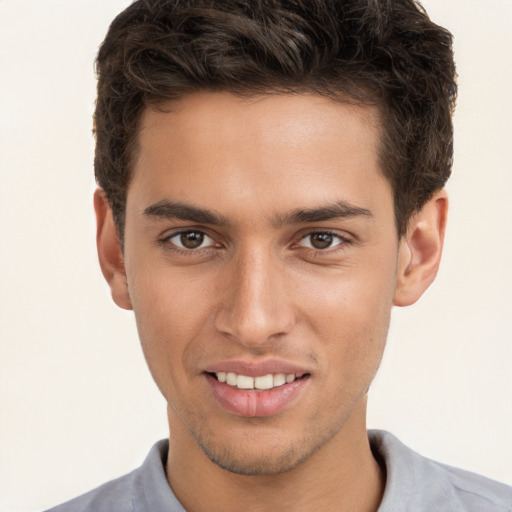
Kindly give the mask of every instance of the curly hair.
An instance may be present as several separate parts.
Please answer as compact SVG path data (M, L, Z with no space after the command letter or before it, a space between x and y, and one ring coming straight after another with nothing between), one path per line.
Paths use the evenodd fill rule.
M131 179L139 125L143 110L151 104L180 97L198 91L227 91L240 96L271 93L314 93L338 100L378 106L382 122L380 158L382 170L393 187L396 224L400 236L404 234L409 217L423 206L435 191L443 187L451 172L453 148L453 130L451 118L455 104L457 88L451 33L431 21L422 6L414 0L137 0L115 18L100 48L97 59L98 91L94 120L96 141L95 173L98 184L104 189L113 213L119 237L123 240L127 188Z

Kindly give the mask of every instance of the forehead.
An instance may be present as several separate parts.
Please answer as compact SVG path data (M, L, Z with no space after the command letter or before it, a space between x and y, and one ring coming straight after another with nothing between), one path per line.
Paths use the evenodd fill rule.
M236 95L226 92L208 92L204 91L187 95L177 100L167 101L148 106L142 113L138 141L142 148L157 143L159 138L155 132L172 134L175 139L193 136L197 142L203 141L205 145L210 141L232 143L236 137L238 144L243 137L252 138L256 142L291 148L295 141L295 150L304 149L303 153L324 143L329 145L331 137L335 137L338 144L349 143L364 132L367 139L371 133L371 142L376 143L381 133L380 110L375 106L357 104L349 98L337 100L314 94L301 94L297 93L253 95L248 97Z
M337 200L356 202L371 200L376 187L389 192L389 187L380 169L379 152L381 131L378 110L374 107L364 107L309 94L267 95L243 98L227 93L213 93L203 92L145 109L142 116L133 179L128 191L128 200L137 190L137 197L144 196L146 206L166 197L174 200L186 198L193 202L202 201L228 204L230 198L238 204L258 203L260 208L272 209L276 213L279 205L289 209Z

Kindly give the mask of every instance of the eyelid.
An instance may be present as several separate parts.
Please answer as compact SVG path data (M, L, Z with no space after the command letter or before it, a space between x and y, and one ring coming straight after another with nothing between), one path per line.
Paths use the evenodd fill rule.
M165 231L157 240L158 244L172 250L190 254L214 248L221 248L224 244L218 241L218 237L211 233L209 229L202 227L187 226ZM295 240L292 244L292 249L303 249L307 251L314 251L318 253L326 254L344 249L348 245L353 244L355 240L352 235L345 233L341 233L332 229L311 228L303 230L296 236ZM208 245L192 249L181 246L171 240L185 233L194 232L203 234L206 239L210 239ZM323 249L319 249L302 245L301 242L314 234L326 234L331 236L339 242L334 245Z
M199 251L211 248L219 244L214 240L216 239L203 228L185 227L187 228L178 228L170 232L168 231L159 237L158 242L159 244L180 252L187 253L199 252ZM204 243L208 238L211 242L207 245L192 249L179 245L171 240L179 237L184 234L189 232L200 233L205 237Z
M293 244L297 249L303 249L316 252L320 254L328 254L329 252L333 252L344 249L348 245L353 243L352 237L347 234L340 233L335 231L331 229L311 229L304 233L299 236L298 241ZM329 235L338 240L338 243L324 249L320 249L313 247L308 247L300 244L300 242L315 234L324 234Z

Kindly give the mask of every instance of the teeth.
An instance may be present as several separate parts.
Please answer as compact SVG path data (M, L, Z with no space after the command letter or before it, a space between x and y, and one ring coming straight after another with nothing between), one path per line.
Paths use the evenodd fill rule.
M243 375L239 375L233 372L217 372L216 374L218 381L224 383L242 390L267 390L284 385L285 384L294 382L297 378L295 374L286 374L282 373L276 374L268 374L263 376L253 377Z
M273 383L274 387L281 386L285 384L286 382L286 378L285 374L275 374L273 378Z
M236 387L240 389L254 389L254 379L255 378L246 376L240 375L238 375L236 379Z
M260 390L264 390L273 388L274 384L273 383L273 378L272 374L268 374L268 375L257 377L255 379L255 388Z

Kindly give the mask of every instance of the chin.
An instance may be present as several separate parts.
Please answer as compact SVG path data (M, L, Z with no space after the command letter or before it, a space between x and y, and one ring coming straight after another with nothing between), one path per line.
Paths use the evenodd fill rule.
M259 450L257 454L234 454L231 450L221 452L209 450L208 448L202 447L203 451L208 458L218 466L227 471L234 474L249 476L269 476L287 472L292 470L301 464L307 458L307 455L299 454L294 450L279 454L266 454Z
M201 449L208 459L221 468L233 474L249 476L268 476L280 474L293 470L309 458L328 442L332 435L318 436L314 439L309 437L301 439L283 439L278 436L270 439L252 439L248 436L238 441L236 445L231 444L220 446L216 443L195 437Z

